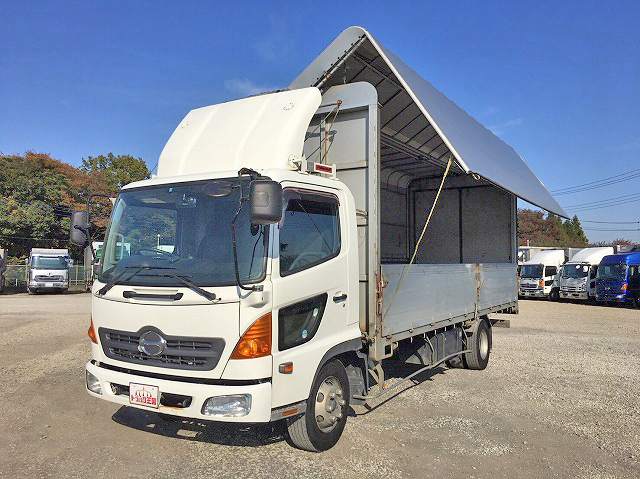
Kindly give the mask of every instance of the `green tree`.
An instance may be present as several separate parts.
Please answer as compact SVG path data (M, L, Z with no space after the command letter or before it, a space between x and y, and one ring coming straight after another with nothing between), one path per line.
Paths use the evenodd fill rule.
M111 189L116 192L125 185L132 182L150 178L150 172L147 167L142 158L135 158L130 155L115 155L111 152L106 155L100 155L96 157L89 156L82 160L81 170L88 174L99 172L103 172L107 178Z
M114 197L123 184L148 177L149 173L141 159L135 159L129 156L113 156L84 159L82 168L77 168L52 158L48 154L29 151L22 155L0 156L0 245L8 247L10 256L26 256L32 247L68 247L69 216L72 210L84 209L89 194L96 193ZM92 221L96 227L94 238L102 238L111 210L111 203L105 199L96 199L92 208Z
M572 220L567 220L563 223L560 217L550 214L545 217L545 214L541 211L526 209L518 209L518 244L522 246L528 244L532 246L578 247L587 247L588 241L576 215Z

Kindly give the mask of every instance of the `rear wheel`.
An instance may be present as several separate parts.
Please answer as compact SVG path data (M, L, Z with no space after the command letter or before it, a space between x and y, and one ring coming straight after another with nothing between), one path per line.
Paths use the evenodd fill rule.
M344 367L340 361L334 360L322 366L311 389L304 414L287 420L288 437L295 447L312 452L318 452L328 450L336 444L341 436L345 426L349 408L350 396L348 378Z
M487 319L481 319L474 331L472 328L471 335L469 338L470 342L468 346L471 351L469 353L465 353L464 360L465 365L468 369L479 370L485 369L488 363L489 359L492 341L491 329Z

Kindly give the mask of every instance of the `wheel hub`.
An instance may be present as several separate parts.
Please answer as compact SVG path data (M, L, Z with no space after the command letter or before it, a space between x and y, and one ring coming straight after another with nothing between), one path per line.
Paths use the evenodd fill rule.
M323 381L318 390L315 403L315 415L318 426L322 432L329 432L334 429L343 417L343 408L346 404L343 394L343 388L339 380L333 376L329 376Z
M489 350L489 344L487 332L484 330L480 332L479 343L479 352L482 359L484 359L488 356Z

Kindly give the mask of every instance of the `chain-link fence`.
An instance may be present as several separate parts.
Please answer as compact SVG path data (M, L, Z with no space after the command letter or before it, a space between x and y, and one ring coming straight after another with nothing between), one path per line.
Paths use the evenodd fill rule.
M7 265L3 277L3 286L6 288L11 288L26 289L29 271L28 265ZM89 265L86 269L83 265L75 265L69 268L69 286L86 286L91 284L91 268Z

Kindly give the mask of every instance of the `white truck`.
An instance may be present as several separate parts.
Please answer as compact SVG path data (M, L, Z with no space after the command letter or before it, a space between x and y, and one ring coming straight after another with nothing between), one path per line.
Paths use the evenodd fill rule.
M557 283L559 290L560 299L595 300L596 288L596 278L598 265L604 256L615 254L613 247L592 247L582 249L577 253L566 263L561 267L560 274L557 275Z
M91 322L92 359L86 365L86 388L91 395L119 404L182 417L241 423L285 421L292 444L307 451L323 451L338 442L352 405L370 400L372 386L386 384L382 360L392 358L432 368L448 360L450 365L482 370L488 363L491 346L491 312L517 312L516 261L516 196L566 217L563 211L517 154L379 44L366 30L353 26L340 34L285 90L192 110L178 126L161 153L156 178L127 185L118 195L106 234L101 269L93 286ZM88 210L72 213L71 242L85 245L90 225ZM130 255L117 259L117 242L130 243Z
M27 289L29 294L46 291L59 292L67 292L69 285L69 268L71 260L67 249L56 249L32 248L28 261L28 276Z
M552 290L554 280L561 266L565 262L566 256L566 252L562 249L556 249L554 250L545 250L537 252L531 259L523 263L520 269L519 288L519 295L523 298L548 298Z

